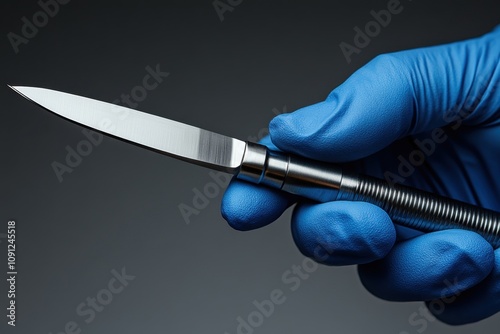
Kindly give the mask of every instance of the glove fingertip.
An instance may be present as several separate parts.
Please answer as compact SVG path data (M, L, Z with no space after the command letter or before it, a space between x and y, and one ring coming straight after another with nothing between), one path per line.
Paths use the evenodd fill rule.
M282 150L290 151L290 147L293 147L296 141L296 136L294 136L295 131L292 123L291 123L286 119L290 117L288 114L279 115L272 119L269 125L269 132L272 143Z
M290 114L283 114L276 117L270 122L269 131L272 141L279 149L306 157L314 159L327 161L331 160L331 153L333 148L340 144L336 139L335 135L330 131L332 122L332 117L335 118L335 102L328 100L304 107Z
M255 229L269 224L278 218L286 209L291 203L291 199L286 194L267 188L258 186L237 180L233 180L228 187L222 199L221 206L221 214L231 227L240 231L246 231Z

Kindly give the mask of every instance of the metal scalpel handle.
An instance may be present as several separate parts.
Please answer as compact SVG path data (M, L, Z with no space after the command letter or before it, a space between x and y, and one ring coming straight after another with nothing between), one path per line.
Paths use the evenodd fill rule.
M426 232L457 228L469 230L479 233L495 248L500 247L500 213L405 186L399 185L390 185L383 180L366 176L359 176L345 172L338 166L287 155L280 152L269 151L265 146L248 142L239 173L237 178L258 184L262 184L304 197L321 202L340 200L369 202L378 206L386 211L394 222L400 225Z

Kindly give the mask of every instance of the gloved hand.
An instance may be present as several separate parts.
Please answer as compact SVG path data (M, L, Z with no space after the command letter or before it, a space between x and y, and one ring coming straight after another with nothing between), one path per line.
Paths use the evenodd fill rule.
M267 146L313 159L335 163L345 163L345 167L395 183L402 183L500 212L500 26L494 31L479 38L451 44L381 55L360 69L331 93L325 101L274 118L269 125L270 137L263 141ZM363 285L373 294L383 299L397 301L425 301L431 312L439 319L450 324L465 324L486 318L500 311L500 249L495 250L478 234L463 230L451 230L422 234L394 226L385 211L369 203L340 201L317 204L271 189L233 180L226 191L222 203L222 215L237 230L250 230L269 224L280 216L287 207L297 202L292 219L292 235L302 253L324 264L335 265L358 264L358 272Z

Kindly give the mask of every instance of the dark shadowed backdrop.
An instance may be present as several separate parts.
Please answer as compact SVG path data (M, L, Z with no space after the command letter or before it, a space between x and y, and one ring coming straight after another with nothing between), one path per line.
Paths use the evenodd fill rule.
M354 267L314 267L294 246L289 229L289 212L267 228L246 233L234 231L222 219L219 208L225 180L203 169L110 138L88 137L80 127L35 107L7 88L6 84L41 86L121 104L239 138L255 140L265 134L267 124L276 113L289 112L325 98L330 91L376 55L397 50L444 43L478 36L498 25L499 1L459 1L401 0L400 11L365 44L353 53L342 53L340 43L354 44L355 27L361 28L374 19L370 12L388 8L388 1L214 1L105 1L6 0L2 1L0 81L1 110L0 277L7 275L7 222L15 219L17 232L16 328L7 325L8 285L3 278L0 287L0 333L245 333L497 333L500 325L499 315L477 324L453 328L425 316L422 303L390 303L375 298L362 288ZM264 300L275 299L272 308Z

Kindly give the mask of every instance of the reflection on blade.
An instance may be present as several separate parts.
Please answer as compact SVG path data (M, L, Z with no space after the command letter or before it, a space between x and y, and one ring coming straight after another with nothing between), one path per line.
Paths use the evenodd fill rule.
M65 118L102 132L177 158L222 171L235 172L240 166L246 146L245 142L178 122L113 104L62 92L41 88L16 86L11 88L26 98L43 107Z

